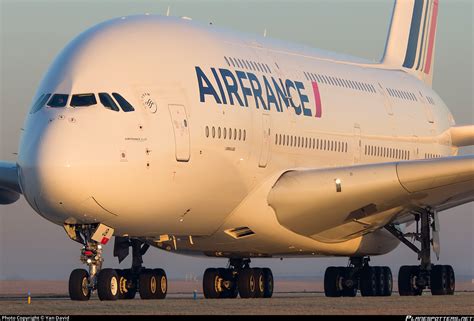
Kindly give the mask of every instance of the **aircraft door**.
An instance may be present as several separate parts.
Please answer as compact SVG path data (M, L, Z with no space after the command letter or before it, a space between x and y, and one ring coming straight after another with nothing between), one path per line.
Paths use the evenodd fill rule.
M360 163L361 159L362 142L361 139L361 131L360 126L359 124L355 124L354 127L354 141L353 145L354 147L353 152L353 156L354 164L356 164Z
M172 104L168 105L175 139L175 148L176 160L180 162L185 162L189 161L190 157L190 136L189 125L185 107L184 105Z
M270 147L271 123L271 119L269 114L262 114L262 126L261 130L262 134L262 144L259 162L259 167L265 168L267 165L270 154Z

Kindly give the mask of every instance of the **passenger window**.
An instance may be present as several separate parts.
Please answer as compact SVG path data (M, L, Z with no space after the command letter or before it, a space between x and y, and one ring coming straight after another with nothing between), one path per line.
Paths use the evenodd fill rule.
M52 95L49 93L47 94L45 94L41 95L33 107L30 113L34 113L38 111L43 107L50 97Z
M66 106L68 98L69 95L65 94L54 94L50 100L49 101L47 105L54 108L61 108Z
M227 135L227 130L224 126L223 131L223 139L226 139Z
M90 94L77 94L72 96L70 106L73 107L85 107L97 104L97 101L94 94L92 93L88 93Z
M112 95L116 100L124 112L129 112L134 111L134 109L130 103L118 93L112 93Z
M115 102L112 98L108 93L99 93L99 99L103 106L108 109L119 112L119 109ZM209 135L207 134L206 136L208 137ZM207 130L208 132L208 127Z
M218 127L218 137L220 140L221 136L221 127Z
M243 139L245 142L246 138L246 131L244 128L243 133Z

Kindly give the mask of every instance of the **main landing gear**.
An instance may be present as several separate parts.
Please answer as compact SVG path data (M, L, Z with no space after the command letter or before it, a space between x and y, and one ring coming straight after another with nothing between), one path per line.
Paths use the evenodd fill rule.
M386 226L386 229L411 249L418 254L418 258L421 262L420 265L408 266L401 266L398 279L399 294L402 296L420 296L425 288L430 288L432 295L453 295L455 291L455 275L452 266L448 265L435 265L431 263L431 244L434 250L439 259L439 240L438 236L439 230L439 225L437 217L437 212L429 209L421 209L415 214L416 228L416 232L404 234L393 225ZM407 236L412 237L421 244L420 249L407 239Z
M205 298L212 299L237 298L238 294L242 298L268 298L272 297L274 284L273 275L269 268L250 268L250 259L240 259L230 259L227 268L210 268L205 271L203 279L203 291Z
M134 299L138 291L141 299L165 299L167 292L167 279L165 271L161 269L147 269L142 266L143 261L142 257L148 249L149 245L137 239L132 239L121 237L115 237L114 256L118 256L120 263L128 254L130 246L132 249L132 267L129 269L118 269L102 268L103 259L102 256L102 248L104 241L103 231L104 225L95 224L91 225L72 225L64 226L69 236L74 240L83 244L80 260L88 266L88 270L82 269L73 270L69 279L69 295L72 300L84 301L89 300L92 292L96 291L100 300ZM99 238L96 237L99 231ZM113 229L109 236L113 234Z
M349 262L349 266L345 267L330 267L326 269L324 280L324 288L326 297L355 297L359 289L362 296L390 296L392 292L392 287L393 281L391 271L389 267L375 266L368 266L369 258L356 257L352 257Z
M419 209L415 215L416 233L403 233L392 224L386 226L385 228L402 242L418 254L420 265L406 266L401 266L398 276L398 290L400 296L420 296L425 288L430 288L433 295L453 295L455 290L455 276L453 268L449 265L435 265L431 263L431 245L439 258L439 225L436 212L429 209ZM390 296L392 292L392 274L390 268L378 266L373 267L368 264L369 258L352 257L348 267L329 267L326 271L324 281L325 294L329 297L339 297L343 296L354 297L359 289L362 296ZM412 237L421 244L420 249L406 238Z

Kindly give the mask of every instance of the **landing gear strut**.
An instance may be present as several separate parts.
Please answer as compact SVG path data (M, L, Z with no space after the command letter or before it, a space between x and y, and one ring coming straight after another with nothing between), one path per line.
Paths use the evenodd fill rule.
M422 208L415 214L416 226L416 232L404 234L392 224L387 226L386 229L416 253L420 261L420 265L410 266L400 266L398 281L399 293L402 296L420 296L425 288L430 288L433 295L453 295L455 290L455 276L453 268L449 265L434 265L431 261L431 244L439 256L439 250L437 236L439 229L437 218L437 213L429 208L426 209ZM419 248L406 238L410 236L421 244ZM431 238L431 231L433 231L433 238Z
M120 262L128 256L130 246L132 250L132 268L123 270L117 269L103 268L102 248L113 234L113 229L109 228L102 224L90 224L86 225L66 225L65 229L70 238L82 244L80 261L88 266L88 271L84 269L77 269L72 272L69 279L69 292L71 300L88 301L92 292L96 291L100 300L134 299L138 290L141 299L165 299L167 292L167 279L165 271L161 269L147 269L142 266L143 261L142 257L150 246L139 239L132 239L121 237L115 237L114 256L118 257Z
M358 257L351 257L347 267L328 267L325 273L324 282L325 295L328 297L355 297L359 289L362 296L390 296L392 292L392 274L389 267L375 266L369 266L370 258Z
M272 297L274 284L273 275L269 268L250 268L250 259L236 258L229 260L228 268L210 268L205 271L203 279L203 290L205 298L214 299L231 298L235 298L240 294L240 298L268 298Z

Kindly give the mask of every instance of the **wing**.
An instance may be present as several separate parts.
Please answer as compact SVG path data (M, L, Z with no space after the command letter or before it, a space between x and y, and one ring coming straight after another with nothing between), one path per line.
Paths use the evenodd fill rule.
M280 224L297 233L305 235L324 242L338 242L368 233L380 228L391 222L412 219L410 212L419 208L430 207L439 211L463 204L474 200L474 155L433 159L361 165L335 168L319 169L290 170L282 174L273 187L268 196L268 203L275 211Z
M18 180L17 167L15 163L0 162L0 204L10 204L15 202L20 198L21 191Z

